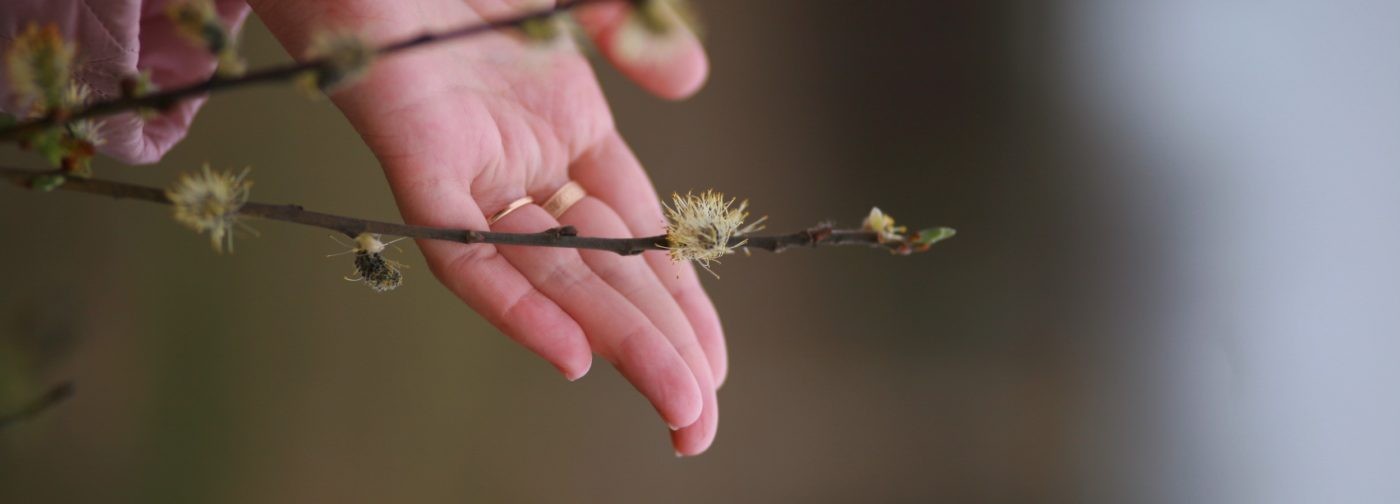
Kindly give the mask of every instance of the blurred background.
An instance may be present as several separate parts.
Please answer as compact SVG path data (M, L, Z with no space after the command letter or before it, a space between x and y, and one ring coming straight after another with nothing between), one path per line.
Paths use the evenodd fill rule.
M952 225L960 234L925 255L904 258L863 250L800 250L727 259L705 283L725 322L731 359L717 442L700 458L676 459L650 406L607 365L574 384L501 335L434 281L415 248L405 246L406 285L387 295L341 280L351 266L324 232L265 221L225 257L169 218L167 207L69 194L0 189L0 225L11 242L0 250L0 412L17 408L55 382L75 380L77 395L39 417L0 432L0 502L932 502L1228 502L1383 496L1374 484L1394 475L1394 371L1399 243L1384 232L1400 213L1398 7L1246 2L844 2L711 0L696 3L708 27L712 80L696 98L676 104L655 100L600 64L599 72L622 131L663 193L713 187L744 198L779 231L830 219L854 226L874 204L913 226ZM400 219L376 161L334 107L285 88L254 88L211 99L184 142L157 166L129 168L98 162L103 175L160 186L206 161L223 168L253 167L254 199L378 219ZM245 54L255 67L287 57L254 17L244 29ZM40 165L30 154L1 150L5 164Z

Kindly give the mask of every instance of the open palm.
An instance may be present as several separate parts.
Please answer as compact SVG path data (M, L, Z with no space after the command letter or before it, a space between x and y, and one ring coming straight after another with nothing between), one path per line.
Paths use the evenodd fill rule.
M664 223L655 191L642 168L618 134L592 69L568 39L543 47L510 33L495 33L463 42L421 49L378 62L364 80L332 96L380 160L407 223L486 230L489 216L525 195L542 202L571 179L580 183L590 195L556 218L537 205L526 205L488 227L495 231L534 232L569 224L588 236L623 237L662 234ZM717 425L716 389L727 371L724 343L717 315L690 265L673 265L664 254L647 253L644 258L618 256L608 252L421 241L419 245L436 277L503 332L552 363L572 381L588 372L594 351L615 365L654 406L671 429L677 454L699 454L711 444ZM314 1L280 2L269 0L250 3L293 54L300 54L314 28L331 27L354 29L376 41L393 40L431 29L443 29L520 12L522 2L499 0ZM664 58L622 58L616 36L625 18L625 2L595 4L577 13L579 21L620 69L650 91L670 99L686 96L697 88L706 74L705 56L691 34L682 31Z

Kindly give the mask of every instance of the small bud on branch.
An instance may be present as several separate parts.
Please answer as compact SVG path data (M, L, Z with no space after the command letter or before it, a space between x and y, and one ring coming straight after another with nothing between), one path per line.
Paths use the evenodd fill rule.
M698 31L698 19L692 6L686 0L631 0L634 8L630 14L629 22L641 27L652 34L660 36L670 35L678 28L683 27L692 31Z
M902 239L907 230L905 226L896 226L895 221L893 217L885 214L877 207L872 207L871 212L862 223L862 229L878 233L882 240L895 240Z
M561 34L568 30L560 18L559 14L525 20L519 24L518 29L525 39L537 44L548 45L558 40Z
M316 91L329 92L349 84L366 74L376 55L373 48L361 36L351 33L323 32L315 35L307 52L307 59L324 62L315 68L308 70L299 77L299 82L310 94Z
M5 54L8 79L18 105L30 108L41 114L62 108L64 94L69 83L77 46L66 41L56 25L41 26L32 23L11 42Z
M127 76L120 81L120 87L121 97L125 99L138 99L157 92L159 88L154 84L149 69L135 74ZM174 102L168 102L158 106L150 107L141 107L136 109L138 117L144 120L152 119L159 111L169 108Z
M698 34L700 29L697 17L688 2L681 0L631 0L633 7L616 36L619 56L630 61L644 63L664 60L674 55L674 51L683 46L680 42L684 40L680 33L687 31Z
M65 41L56 25L39 26L31 23L11 44L5 53L5 69L16 103L31 118L50 116L68 116L72 111L87 106L91 92L87 85L74 82L71 77L76 50L75 45ZM100 135L101 122L93 119L75 119L67 122L63 128L50 128L22 138L21 147L34 150L52 165L60 167L69 175L88 176L90 160L103 140ZM13 125L14 120L7 115L2 122Z
M216 77L235 77L243 74L247 67L237 53L237 39L219 17L213 0L176 0L167 5L166 14L181 35L216 57L218 62Z

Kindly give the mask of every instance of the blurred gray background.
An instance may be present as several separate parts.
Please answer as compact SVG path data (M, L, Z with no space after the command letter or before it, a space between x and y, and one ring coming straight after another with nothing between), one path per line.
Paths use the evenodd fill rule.
M912 226L952 225L960 234L926 255L902 258L865 250L803 250L728 259L705 281L726 325L731 357L717 442L704 456L678 461L648 404L606 365L573 384L490 327L434 281L412 245L398 258L411 266L404 288L382 295L340 279L351 267L325 232L255 221L260 237L239 240L236 254L220 256L156 205L0 188L0 223L10 244L0 248L0 410L12 409L56 381L75 379L77 396L32 421L0 433L0 501L7 502L846 502L1279 501L1312 480L1338 482L1318 496L1372 496L1336 473L1371 482L1371 473L1349 471L1359 440L1299 436L1356 428L1384 434L1384 416L1366 415L1396 376L1334 373L1393 354L1400 273L1383 259L1400 247L1382 231L1397 214L1397 109L1394 7L1373 5L1328 9L1303 3L927 2L714 1L697 2L708 27L712 80L696 98L678 104L657 101L600 67L619 126L663 193L713 187L744 198L779 231L833 219L853 226L875 204ZM128 168L98 163L101 175L160 186L206 161L223 168L253 167L254 199L379 219L399 219L376 161L333 107L286 88L257 88L218 96L205 107L188 138L157 166ZM287 58L260 23L250 18L243 45L253 66ZM1318 410L1320 397L1358 423L1283 422ZM1359 460L1378 477L1394 471L1393 456ZM5 163L40 166L30 155L3 149Z

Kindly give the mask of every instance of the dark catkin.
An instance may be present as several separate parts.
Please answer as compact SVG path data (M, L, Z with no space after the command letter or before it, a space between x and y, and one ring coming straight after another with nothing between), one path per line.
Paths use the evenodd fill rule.
M359 280L377 292L384 292L392 290L400 286L403 280L403 275L393 261L385 259L381 253L362 250L356 250L354 260L354 267Z

